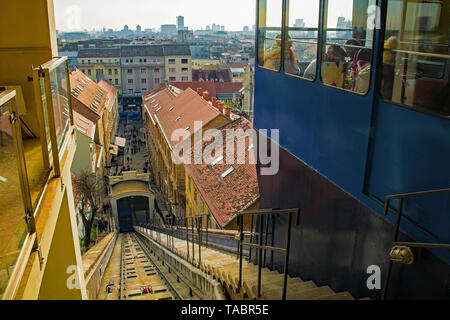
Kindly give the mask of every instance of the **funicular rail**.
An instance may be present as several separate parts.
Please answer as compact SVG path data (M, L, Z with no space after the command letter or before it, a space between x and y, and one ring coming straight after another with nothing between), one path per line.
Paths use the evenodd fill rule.
M126 300L131 299L136 300L165 300L180 299L180 296L161 271L152 260L145 248L134 233L125 233L123 237L121 245L121 259L119 300Z

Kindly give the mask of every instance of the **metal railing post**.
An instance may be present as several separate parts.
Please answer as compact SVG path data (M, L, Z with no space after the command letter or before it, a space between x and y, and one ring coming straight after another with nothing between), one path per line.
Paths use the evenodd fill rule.
M239 277L238 290L240 290L242 286L242 251L243 233L243 218L241 215L239 218Z
M290 242L291 228L292 212L288 212L288 226L286 242L285 264L284 267L284 276L283 289L282 300L286 300L287 285L288 275L288 269L290 250Z
M254 215L251 215L251 219L250 234L250 238L249 242L252 243L253 243L254 225ZM252 248L250 245L249 250L249 263L251 260L252 252Z
M261 296L261 282L262 262L262 242L263 226L264 218L263 220L263 215L260 215L260 226L259 241L258 260L258 276L257 293L257 297L260 298Z

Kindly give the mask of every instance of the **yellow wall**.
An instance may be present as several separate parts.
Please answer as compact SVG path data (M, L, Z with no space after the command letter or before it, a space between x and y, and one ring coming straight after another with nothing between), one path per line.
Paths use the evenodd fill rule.
M192 81L192 60L191 56L165 56L165 77L166 75L165 81L169 81L170 77L176 77L175 81L179 82L183 81L181 77L187 77L187 81ZM188 63L187 64L183 64L181 63L181 59L188 59ZM175 64L169 64L169 59L175 59ZM182 68L186 68L189 70L186 72L182 72ZM175 68L175 72L170 72L171 68Z
M67 149L61 161L61 177L49 180L36 213L36 235L39 242L42 261L36 250L18 262L18 266L24 267L24 272L20 279L16 299L33 299L49 297L63 299L81 299L86 297L83 283L84 279L83 275L78 277L81 289L69 292L63 281L67 276L65 268L69 265L82 267L81 257L76 227L72 188L70 180L70 169L76 146L74 137L70 135L72 127L69 132ZM38 116L41 112L35 102L33 83L39 79L32 79L32 66L37 67L57 56L57 46L53 4L53 0L23 0L5 1L1 0L0 5L0 85L18 85L22 87L27 113L21 117L36 135L39 135L41 126L38 120Z
M54 26L53 5L53 0L38 0L34 1L22 0L16 0L12 1L0 1L0 11L1 15L0 24L0 85L20 85L23 91L25 103L27 108L27 113L21 117L23 121L29 126L35 135L39 136L39 131L38 112L34 103L34 99L33 82L28 81L28 77L32 77L32 66L36 67L52 59L53 56L57 56L56 35Z
M102 70L104 78L111 82L118 90L118 95L122 94L121 68L120 67L120 57L110 57L106 58L92 57L82 58L78 58L78 69L88 76L92 81L97 81L97 70ZM98 62L96 61L102 59L103 63ZM109 74L109 70L111 70L111 74ZM117 84L115 83L117 79ZM117 70L117 74L115 73ZM90 61L90 63L87 62Z

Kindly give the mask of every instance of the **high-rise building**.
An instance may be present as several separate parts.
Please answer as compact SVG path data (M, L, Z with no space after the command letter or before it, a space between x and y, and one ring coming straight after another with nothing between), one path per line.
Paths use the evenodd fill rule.
M177 26L172 24L168 24L164 25L161 25L161 34L168 35L176 35L177 33Z
M177 30L183 30L184 28L184 16L178 16L176 17L177 21Z

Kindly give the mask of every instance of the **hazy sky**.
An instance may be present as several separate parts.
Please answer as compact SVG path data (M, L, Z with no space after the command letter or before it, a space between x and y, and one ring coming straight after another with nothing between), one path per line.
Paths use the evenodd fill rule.
M244 25L250 27L255 24L256 6L256 0L54 0L56 24L58 30L67 31L89 30L94 29L99 30L103 27L121 30L126 23L134 31L139 23L143 29L150 28L159 28L163 24L176 24L176 16L185 16L185 25L192 29L205 29L206 25L219 24L224 26L227 31L242 30Z

